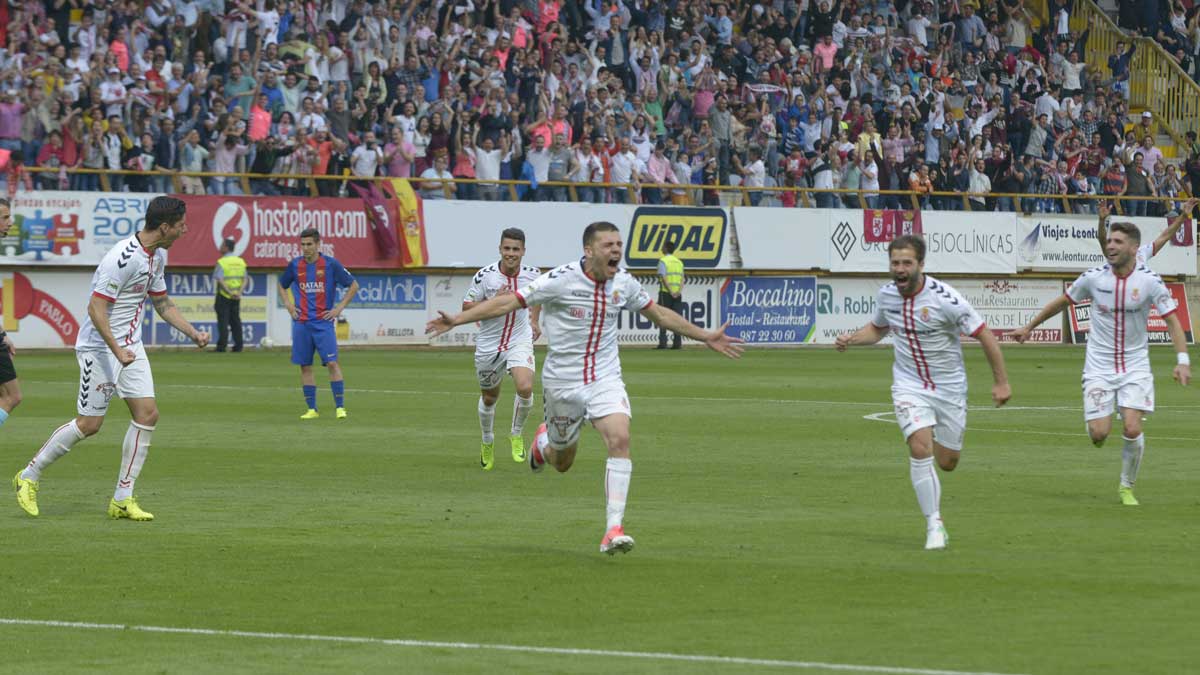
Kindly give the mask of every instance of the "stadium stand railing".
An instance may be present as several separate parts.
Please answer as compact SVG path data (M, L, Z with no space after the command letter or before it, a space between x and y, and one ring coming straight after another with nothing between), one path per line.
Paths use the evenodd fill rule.
M624 191L624 203L647 204L638 197L641 191L648 188L661 190L664 195L663 205L690 206L753 206L752 193L762 194L764 200L759 206L785 208L779 200L785 193L795 194L795 208L820 208L816 195L834 195L843 202L828 208L868 209L885 208L882 204L874 207L866 200L876 195L897 197L897 208L905 210L974 211L996 211L994 199L1007 198L1022 206L1016 211L1028 213L1047 212L1046 205L1053 202L1060 210L1053 213L1088 215L1090 210L1078 211L1076 203L1093 209L1098 200L1115 202L1117 214L1126 214L1129 203L1134 201L1165 204L1164 211L1172 211L1186 198L1180 197L1010 193L931 192L923 194L909 190L870 190L841 188L827 189L771 186L753 187L738 185L585 183L546 181L536 183L541 186L565 188L566 200L525 199L526 192L536 187L529 181L500 179L493 180L458 178L429 180L417 178L408 178L417 188L426 183L442 183L443 197L449 199L456 198L457 186L478 185L501 186L506 197L503 201L581 201L578 190L582 188L600 188ZM190 173L173 171L151 174L154 178L169 178L174 193L183 193L181 178L237 178L243 196L266 196L251 190L251 180L293 180L306 185L306 194L293 194L288 196L315 197L323 196L317 184L321 182L378 182L394 180L385 176L366 177L323 175L228 173L204 172ZM66 170L67 174L79 173L98 174L101 191L110 191L109 175L120 175L145 177L147 173L130 170L105 170L79 168ZM25 172L58 176L63 170L38 167L23 167ZM715 195L717 204L705 203L704 193ZM938 200L941 206L922 206L924 200ZM339 189L337 196L356 196Z
M1158 42L1146 37L1136 37L1123 32L1093 0L1076 0L1071 20L1073 30L1081 30L1091 25L1086 56L1088 66L1101 72L1109 79L1112 75L1107 58L1114 53L1118 42L1132 43L1136 47L1130 65L1130 95L1129 102L1131 111L1147 110L1152 112L1159 128L1173 139L1178 148L1186 148L1186 132L1200 130L1200 88Z

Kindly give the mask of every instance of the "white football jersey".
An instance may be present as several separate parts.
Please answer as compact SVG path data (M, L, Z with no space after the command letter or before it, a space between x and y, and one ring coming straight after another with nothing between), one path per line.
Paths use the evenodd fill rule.
M166 291L164 276L167 254L163 248L151 253L144 249L135 235L121 241L108 251L95 271L92 282L92 295L101 297L109 301L109 327L119 346L127 347L139 344L142 338L143 309L147 295L165 295ZM76 343L76 350L108 350L107 346L86 312Z
M1164 317L1175 311L1178 307L1162 279L1143 264L1138 264L1127 277L1118 277L1109 264L1083 272L1068 288L1067 296L1074 304L1091 299L1090 326L1087 342L1084 372L1085 377L1133 372L1151 372L1148 353L1148 318L1152 305Z
M533 342L528 308L522 308L503 316L481 321L480 331L476 339L476 354L492 354L509 350L510 345ZM514 293L540 276L541 272L538 268L522 265L515 276L509 276L502 271L499 263L495 263L477 271L464 297L463 302L480 302L496 296L498 292L505 288Z
M1150 259L1154 256L1154 244L1152 242L1139 246L1136 255L1136 261L1140 264L1149 264Z
M601 283L586 275L582 260L561 266L541 276L517 292L523 306L542 305L541 326L550 344L543 372L544 386L565 387L621 379L617 339L618 315L623 308L637 313L654 303L640 283L623 268L613 278Z
M893 371L894 379L893 388L902 391L911 391L953 400L964 398L967 392L967 381L961 349L961 335L977 336L986 326L982 318L959 292L948 285L926 274L921 288L911 297L902 296L894 282L882 287L877 296L877 310L871 322L878 327L887 327L892 331L895 357Z

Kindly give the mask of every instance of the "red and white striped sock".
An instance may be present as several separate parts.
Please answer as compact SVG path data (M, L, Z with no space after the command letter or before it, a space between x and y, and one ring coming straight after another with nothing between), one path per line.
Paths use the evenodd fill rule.
M155 427L136 423L131 421L123 442L122 451L122 463L113 499L117 501L122 501L132 496L134 485L146 459Z
M63 455L70 451L74 444L86 437L79 429L74 419L72 420L56 429L23 471L22 478L28 480L39 481L42 472L51 464Z

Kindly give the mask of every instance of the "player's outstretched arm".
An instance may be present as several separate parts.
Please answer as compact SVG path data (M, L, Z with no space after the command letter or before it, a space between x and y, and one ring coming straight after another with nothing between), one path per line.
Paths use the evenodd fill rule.
M505 294L496 296L483 302L474 304L471 308L453 316L439 310L439 317L427 322L425 333L432 338L445 333L457 326L496 317L503 316L521 307L521 302L519 296L515 294Z
M210 337L207 331L199 331L184 317L175 304L166 293L155 296L151 296L154 307L159 316L190 339L200 348L207 346Z
M1175 313L1171 313L1164 317L1168 327L1168 331L1173 345L1177 354L1177 364L1173 371L1173 378L1186 387L1190 381L1190 359L1188 355L1186 339L1183 329Z
M837 336L835 343L837 351L845 351L849 346L858 345L868 345L877 343L886 336L889 329L885 326L881 327L869 322L869 323L853 333L843 333Z
M711 349L730 358L738 359L744 350L743 344L745 340L727 335L725 331L729 324L728 320L719 328L713 331L705 331L685 319L679 314L658 304L654 303L643 309L640 313L660 327L684 335L695 340L703 342Z
M1200 199L1192 198L1187 200L1181 208L1180 213L1173 219L1169 223L1168 227L1157 237L1153 243L1153 254L1156 255L1174 238L1179 230L1190 218L1197 204L1200 204Z
M121 347L115 339L111 330L109 315L113 302L94 293L90 299L88 307L88 314L95 328L100 334L105 343L123 366L127 366L135 360L135 355L131 350Z
M1070 298L1064 293L1063 295L1051 301L1026 325L1020 328L1014 330L1009 334L1019 343L1024 343L1028 338L1031 331L1037 326L1056 315L1068 306L1071 302Z
M1097 236L1102 253L1104 253L1107 242L1107 234L1106 227L1108 219L1112 209L1109 202L1101 200L1098 204L1098 217Z
M989 365L992 369L994 384L992 390L992 396L995 407L1000 407L1010 400L1012 393L1007 374L1003 355L998 341L990 329L985 326L977 336Z

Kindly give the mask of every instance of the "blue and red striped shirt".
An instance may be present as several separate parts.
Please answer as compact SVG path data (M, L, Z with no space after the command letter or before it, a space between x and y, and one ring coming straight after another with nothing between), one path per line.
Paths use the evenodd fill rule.
M337 303L336 289L349 287L354 282L354 278L339 261L321 253L315 262L309 263L301 256L292 260L280 277L280 286L291 291L296 308L298 321L323 321L322 315Z

